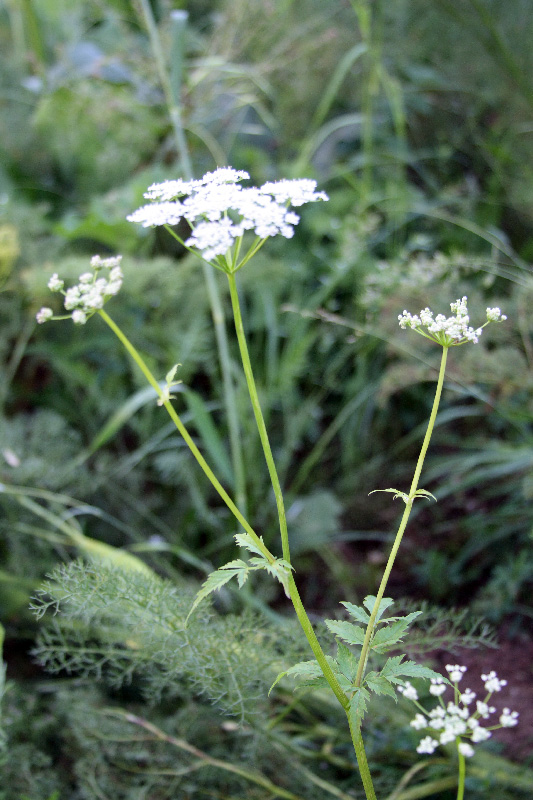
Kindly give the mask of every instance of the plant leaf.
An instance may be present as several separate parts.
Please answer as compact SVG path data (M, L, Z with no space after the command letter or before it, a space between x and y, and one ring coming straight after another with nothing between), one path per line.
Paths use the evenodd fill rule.
M411 621L418 616L421 612L414 612L405 617L399 618L394 622L390 624L384 624L374 635L371 642L371 647L377 652L385 652L395 644L402 640L406 634ZM383 622L386 623L385 619Z
M187 624L188 620L201 601L213 592L217 591L234 577L238 578L239 587L242 587L247 579L250 571L249 565L243 561L238 559L228 563L209 575L196 596L193 604L186 618L185 624Z
M348 712L352 726L356 729L360 726L367 709L367 705L370 695L367 689L363 687L358 687L350 700Z
M366 625L370 619L370 615L365 611L363 607L355 605L351 603L346 601L341 603L347 610L351 617L358 621Z
M370 691L380 695L386 695L392 697L397 702L397 695L390 680L386 677L373 671L367 674L364 682Z
M392 605L393 605L394 601L392 598L383 597L380 602L378 612L376 616L376 622L378 622L386 609ZM370 613L371 615L377 598L373 595L369 595L364 598L363 603Z
M238 546L248 550L249 551L255 553L264 559L264 554L259 547L254 541L248 532L243 532L235 535L234 538ZM264 538L260 537L262 543Z
M340 671L348 680L351 684L355 679L357 673L358 661L350 649L341 643L338 643L337 654L337 663Z
M404 684L403 678L423 678L427 679L439 677L443 678L440 674L429 668L418 664L412 661L403 662L405 656L401 655L392 657L388 659L380 672L380 677L386 678L390 683L395 683ZM449 680L444 678L444 681L449 684Z
M336 635L349 644L362 645L364 641L365 633L364 629L347 621L325 620L327 627Z

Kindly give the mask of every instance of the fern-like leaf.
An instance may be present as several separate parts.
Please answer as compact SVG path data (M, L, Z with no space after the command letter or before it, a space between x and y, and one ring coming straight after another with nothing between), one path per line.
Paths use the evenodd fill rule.
M186 618L186 624L194 611L203 600L215 591L218 591L224 585L229 582L232 578L236 577L238 581L239 587L243 586L249 576L250 568L246 562L240 559L236 559L228 563L209 575L196 596L193 604Z

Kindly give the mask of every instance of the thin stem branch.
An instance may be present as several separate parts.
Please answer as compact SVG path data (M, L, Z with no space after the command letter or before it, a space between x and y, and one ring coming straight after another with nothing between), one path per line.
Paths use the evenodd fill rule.
M273 457L256 386L248 350L235 278L234 274L228 273L228 277L235 327L244 371L255 418L270 477L276 499L282 543L283 557L290 564L290 551L286 518L282 490Z
M363 678L371 639L380 603L383 597L394 562L411 512L415 494L434 426L442 392L448 351L448 347L443 347L440 369L433 405L426 432L411 485L408 498L385 570L378 591L374 605L366 631L359 662L355 685L360 686Z
M136 349L122 331L103 309L97 312L115 334L143 373L149 383L154 389L160 399L164 400L163 405L194 456L207 477L222 499L265 556L269 562L273 563L275 559L263 542L258 536L220 483L207 463L169 400L165 400L161 387Z

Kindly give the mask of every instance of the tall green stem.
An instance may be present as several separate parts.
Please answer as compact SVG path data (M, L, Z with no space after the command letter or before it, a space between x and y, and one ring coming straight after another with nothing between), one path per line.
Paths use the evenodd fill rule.
M250 360L244 329L235 277L232 273L228 273L228 278L235 326L243 367L255 418L271 481L274 491L278 513L282 544L283 558L290 564L290 551L286 518L282 490L273 457L263 416Z
M459 775L457 796L456 800L463 800L464 796L465 783L466 773L466 763L465 756L458 751L458 759Z
M277 504L284 559L290 563L290 552L286 518L281 487L273 457L263 416L248 351L234 274L228 273L228 277L235 325L242 361L250 397ZM289 581L289 593L298 619L314 655L328 683L347 715L354 748L367 800L376 800L375 793L360 731L353 728L349 713L349 699L341 687L320 645L300 597L294 578L291 573Z
M203 262L203 271L209 299L217 344L219 360L222 376L224 402L228 424L231 456L234 476L235 496L236 503L243 513L247 515L247 503L246 480L239 421L227 334L224 313L216 280L215 269L210 265Z
M103 309L97 312L115 334L138 366L150 384L163 402L164 407L202 469L219 495L243 527L250 535L270 563L273 563L275 559L263 542L258 536L218 480L207 463L170 402L164 399L164 395L158 382L136 349L122 331Z
M415 494L434 426L442 392L448 351L448 347L443 347L440 369L433 405L426 432L411 485L408 498L385 570L378 591L375 602L366 631L359 662L355 685L360 687L363 677L371 639L380 603L383 597L396 556L411 512Z

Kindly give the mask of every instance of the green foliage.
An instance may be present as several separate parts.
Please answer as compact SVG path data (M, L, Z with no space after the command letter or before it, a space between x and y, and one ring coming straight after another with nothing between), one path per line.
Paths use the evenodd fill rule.
M239 588L243 587L249 576L250 572L261 570L266 571L281 583L287 596L289 596L288 582L292 568L290 564L280 557L272 560L267 559L264 553L252 539L248 533L234 535L235 540L239 546L257 554L257 556L251 558L248 563L239 558L226 564L209 575L195 599L187 618L192 614L200 603L213 592L218 590L233 578L237 578Z
M242 274L242 297L261 397L287 501L290 536L307 605L325 612L342 595L351 620L329 620L329 630L342 638L329 662L345 687L353 686L355 654L371 609L355 603L374 589L397 509L365 499L386 473L391 486L408 486L435 376L433 353L398 338L396 314L468 295L472 309L500 303L511 322L496 332L486 331L478 347L455 352L423 481L440 502L415 505L395 589L415 593L421 613L405 638L403 624L416 610L407 600L399 618L379 619L367 683L352 695L353 719L364 718L385 796L417 758L398 710L381 695L393 694L395 658L379 652L404 640L404 668L432 650L495 644L492 630L458 603L510 629L528 626L531 615L531 459L532 381L530 260L533 248L531 117L531 15L526 1L360 3L203 0L191 3L151 2L167 54L170 9L190 5L181 109L196 174L226 162L250 170L256 180L315 174L332 199L327 206L306 211L292 242L271 243ZM32 496L49 518L2 493L0 608L9 635L5 655L16 676L6 690L4 721L8 731L7 800L43 798L251 796L267 800L272 791L176 752L168 742L140 741L126 720L107 718L102 708L124 701L93 683L99 673L138 695L131 714L147 715L172 736L188 730L189 740L224 761L252 766L308 800L351 793L355 777L339 717L329 708L316 663L302 661L287 672L309 689L304 699L272 695L282 720L272 727L260 698L285 661L309 657L289 626L271 626L246 611L250 594L228 592L230 577L243 581L253 571L256 604L283 599L282 587L263 576L264 562L235 560L234 528L128 361L95 320L85 331L33 324L34 312L50 298L45 284L54 271L77 278L95 251L125 252L126 283L113 312L160 377L178 360L183 384L175 401L199 446L230 492L235 489L215 340L205 291L196 261L150 231L137 232L125 219L150 182L179 174L165 103L137 3L36 1L6 4L0 12L0 47L4 56L0 78L0 481L55 494ZM71 556L73 539L58 531L66 520L84 545L135 550L169 581L73 564L49 591L62 612L42 635L42 661L90 677L93 689L86 693L62 672L40 683L21 684L17 637L34 637L35 625L26 614L28 599L45 572ZM236 401L247 459L246 500L269 547L277 535L275 511L243 381L237 376ZM505 762L471 778L470 795L513 799L532 783ZM193 569L216 583L218 605L239 613L222 617L199 608L182 631L199 586L183 577ZM206 699L248 721L240 733L229 733ZM445 765L430 765L413 792L447 778ZM164 697L169 709L147 708L142 698ZM279 559L274 577L285 582L288 573ZM200 656L200 627L208 655Z
M349 700L348 713L353 725L359 727L367 710L371 694L388 696L397 701L395 686L405 684L405 678L430 678L440 676L434 670L411 661L404 661L405 656L394 656L387 659L381 669L365 673L366 664L358 680L359 663L361 656L356 657L352 651L341 642L337 642L337 658L327 657L328 663ZM370 640L369 650L380 655L396 648L407 633L410 625L422 612L417 611L404 616L383 617L384 612L395 602L390 598L382 598L376 614ZM326 688L328 684L317 661L306 661L297 664L278 675L270 691L285 675L299 676L298 688ZM347 621L324 620L328 629L347 644L362 647L365 637L366 629ZM361 607L348 602L343 603L351 618L368 626L377 597L369 595L365 598Z

